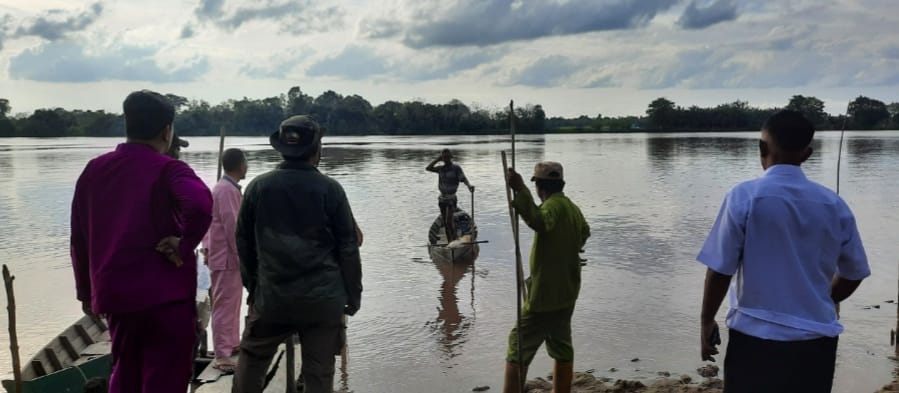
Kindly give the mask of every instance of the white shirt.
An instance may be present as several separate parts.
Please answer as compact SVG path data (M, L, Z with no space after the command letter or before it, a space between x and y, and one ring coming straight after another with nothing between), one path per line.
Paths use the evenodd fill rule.
M727 315L727 326L748 335L770 340L793 341L838 336L843 330L830 297L830 285L834 275L851 280L860 280L870 275L870 269L854 217L848 206L836 193L806 178L799 166L777 165L768 169L763 177L741 183L733 188L727 195L712 229L697 259L716 272L733 276L730 289L730 308Z

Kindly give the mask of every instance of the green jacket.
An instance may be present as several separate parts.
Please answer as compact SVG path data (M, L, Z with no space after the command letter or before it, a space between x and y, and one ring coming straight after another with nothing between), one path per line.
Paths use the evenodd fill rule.
M530 260L530 277L528 281L528 297L524 305L524 311L543 312L574 308L579 292L581 280L580 252L590 234L590 230L579 208L561 192L551 195L540 207L536 206L529 189L516 194L513 206L527 225L535 231Z
M284 161L275 169L254 179L246 189L237 223L237 242L242 280L249 292L256 311L268 320L287 322L302 322L306 316L343 310L345 306L351 315L359 308L362 290L361 265L353 216L344 191L338 182L320 173L315 167L302 162Z

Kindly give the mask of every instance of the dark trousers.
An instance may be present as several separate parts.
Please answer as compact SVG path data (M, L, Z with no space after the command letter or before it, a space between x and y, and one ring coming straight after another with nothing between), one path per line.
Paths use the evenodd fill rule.
M345 337L342 313L339 309L332 315L313 315L308 323L288 324L264 320L251 306L240 346L240 355L232 389L232 393L262 393L267 372L279 345L296 332L299 336L302 365L301 373L304 379L306 393L333 393L333 383L335 358L341 351Z
M109 387L109 393L180 393L186 391L193 372L193 355L196 336L196 306L194 300L165 304L141 311L128 313L110 313L108 319L112 343L113 370Z
M752 336L730 329L724 368L725 380L724 393L830 393L832 386L838 338L825 337L811 340L790 342L766 340Z

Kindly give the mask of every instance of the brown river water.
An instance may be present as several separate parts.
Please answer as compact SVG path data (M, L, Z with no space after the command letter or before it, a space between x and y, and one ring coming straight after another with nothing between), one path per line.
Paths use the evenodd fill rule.
M500 390L507 335L515 320L514 254L499 153L509 147L508 137L371 137L327 137L321 170L342 182L366 238L362 251L365 289L361 311L349 321L349 363L339 385L355 392L463 392L484 385ZM581 207L592 228L593 237L587 242L581 294L573 320L576 368L615 378L654 379L658 371L694 375L699 365L699 308L704 268L693 260L714 219L725 192L736 182L762 174L757 157L757 133L666 134L519 136L516 161L525 173L539 160L555 160L565 164L566 192ZM17 275L18 331L22 355L25 360L80 315L68 258L69 208L75 180L89 159L115 147L117 139L68 138L60 139L0 139L0 259ZM872 392L892 379L890 329L896 326L896 301L899 254L899 131L847 132L842 154L841 193L855 212L874 273L842 307L842 321L847 328L840 340L834 392ZM475 212L482 240L488 240L473 267L440 268L430 261L426 247L428 230L437 213L436 176L423 169L445 147L449 147L477 189ZM832 188L836 183L839 132L822 132L817 135L816 152L804 167L810 178ZM218 138L187 138L191 143L182 156L210 185L215 178ZM225 146L246 148L250 162L249 179L274 167L279 159L263 138L228 138ZM0 375L11 371L6 317L0 318ZM531 367L531 377L547 375L552 362L542 350ZM522 225L522 252L526 259L533 235ZM469 193L460 190L460 206L470 210Z

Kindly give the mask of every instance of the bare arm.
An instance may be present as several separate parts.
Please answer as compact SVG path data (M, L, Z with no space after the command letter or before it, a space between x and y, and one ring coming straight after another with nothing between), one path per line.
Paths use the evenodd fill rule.
M707 269L702 305L701 318L703 322L713 322L727 293L732 276L725 275L717 272L711 269Z
M701 357L703 361L715 361L713 356L719 353L716 346L719 342L713 341L718 337L713 337L715 332L718 328L715 317L727 293L732 276L719 273L711 269L707 269L702 305L701 318Z
M438 158L432 161L426 168L427 171L432 172L438 172L438 168L436 166L437 163L441 161L441 159L443 158L439 157Z

